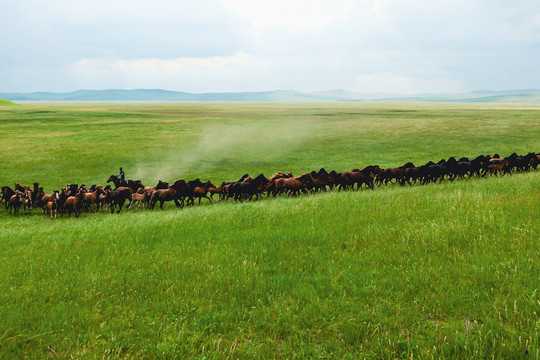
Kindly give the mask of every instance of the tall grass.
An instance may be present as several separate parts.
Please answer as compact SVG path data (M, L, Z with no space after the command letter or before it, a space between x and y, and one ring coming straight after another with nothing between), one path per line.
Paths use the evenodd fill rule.
M411 187L386 186L370 191L330 193L235 204L222 203L192 207L180 211L169 205L165 211L131 211L117 215L84 213L80 218L51 220L39 214L15 218L2 211L0 241L0 356L7 358L41 357L110 358L441 358L536 358L540 357L538 284L540 251L538 246L540 197L539 172ZM67 178L99 183L116 168L120 158L125 169L150 168L143 182L157 182L156 170L176 156L168 151L174 143L187 170L172 167L170 180L180 176L230 180L248 172L269 174L278 170L305 171L321 167L346 169L376 162L385 168L411 160L420 163L440 157L534 151L540 131L535 109L499 109L348 105L343 106L190 104L186 105L108 105L76 106L28 105L0 113L0 128L15 135L2 142L2 155L11 152L9 161L4 161L3 184L19 180L28 183L39 177L46 187L60 187ZM306 123L311 135L264 136L276 123L281 126L297 119L296 132ZM224 124L219 133L238 137L241 147L210 132L207 140L198 132L220 123L241 125L228 134ZM19 136L40 140L51 156L45 167L43 152L21 150ZM242 126L252 127L247 133L261 133L255 140L240 136ZM76 165L66 176L55 162ZM80 126L79 142L70 140L70 133ZM474 134L476 124L477 142L465 142L465 134ZM62 113L43 120L39 111ZM168 123L172 131L154 132ZM151 129L133 138L144 126ZM115 147L102 145L113 138ZM133 146L131 156L121 150ZM487 127L492 135L477 129Z

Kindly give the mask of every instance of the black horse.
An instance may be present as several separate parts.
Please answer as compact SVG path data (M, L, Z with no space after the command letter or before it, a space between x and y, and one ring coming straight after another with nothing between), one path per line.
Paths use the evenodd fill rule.
M107 183L113 182L115 186L115 188L123 187L127 187L128 185L127 181L126 180L122 180L116 175L112 175L108 178Z
M243 181L230 184L227 189L227 197L233 197L235 201L246 199L251 200L255 194L257 200L259 197L259 193L265 190L265 185L269 184L269 180L262 173L255 178L251 181L247 182Z

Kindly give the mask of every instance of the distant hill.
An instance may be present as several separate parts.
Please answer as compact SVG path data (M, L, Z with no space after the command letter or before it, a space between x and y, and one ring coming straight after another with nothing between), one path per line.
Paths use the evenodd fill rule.
M134 90L110 89L108 90L81 90L65 93L42 92L22 93L0 93L0 97L13 101L108 101L122 102L127 101L157 101L180 102L237 102L241 101L248 102L357 102L361 101L374 102L466 102L491 103L517 103L540 104L540 90L479 91L461 94L425 94L413 95L357 93L339 89L315 92L301 92L294 90L280 90L257 92L192 93L155 89L138 89Z
M1 97L0 100L0 107L3 106L15 106L18 105L10 101L2 99Z

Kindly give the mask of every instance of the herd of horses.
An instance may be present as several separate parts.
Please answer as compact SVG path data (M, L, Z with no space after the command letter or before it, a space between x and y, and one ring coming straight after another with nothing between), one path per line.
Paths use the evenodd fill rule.
M127 210L135 207L153 209L158 202L162 210L165 202L173 201L178 208L194 205L197 198L199 205L203 198L212 203L214 196L218 195L218 201L234 201L257 200L265 195L274 197L284 194L290 197L317 191L373 189L377 185L396 183L400 186L441 182L446 179L450 181L468 178L510 174L514 172L524 172L532 169L537 170L540 160L540 154L532 153L521 156L514 153L507 157L481 155L473 159L452 157L435 162L431 161L421 166L416 166L410 161L399 167L383 169L376 165L370 165L363 168L339 173L334 170L327 172L324 168L297 176L290 173L278 172L268 178L261 174L254 178L247 174L235 182L223 182L218 186L209 181L203 183L198 179L187 181L183 179L176 180L171 184L160 180L154 187L145 186L140 180L121 180L112 174L107 181L113 185L93 185L88 188L83 184L70 184L47 195L37 182L31 187L16 183L13 189L8 186L3 186L1 200L7 210L17 216L21 207L27 215L34 209L41 209L42 213L54 218L59 214L78 217L83 210L97 212L101 210L120 213L124 205L128 203Z

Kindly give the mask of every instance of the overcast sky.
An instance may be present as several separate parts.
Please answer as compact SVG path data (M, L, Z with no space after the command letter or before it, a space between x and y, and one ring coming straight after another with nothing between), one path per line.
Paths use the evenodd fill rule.
M0 92L71 91L79 89L142 88L158 88L190 92L251 91L283 89L306 91L341 89L360 92L415 93L440 93L491 90L540 88L540 0L280 0L86 0L0 0Z

